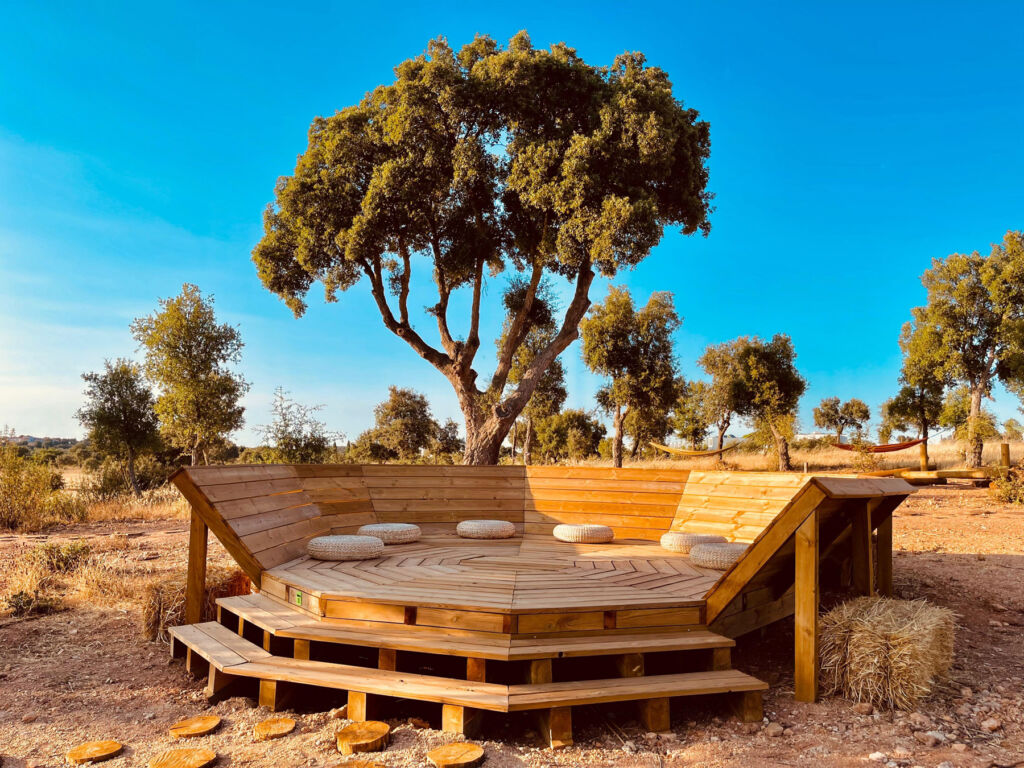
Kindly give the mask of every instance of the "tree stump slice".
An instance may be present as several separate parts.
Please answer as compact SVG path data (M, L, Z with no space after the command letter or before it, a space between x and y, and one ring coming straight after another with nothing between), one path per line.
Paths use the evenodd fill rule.
M94 762L99 762L110 759L120 754L123 749L123 744L113 740L102 740L82 743L69 751L66 755L68 762L76 765Z
M354 761L347 761L337 764L332 768L387 768L383 764L366 760L356 760Z
M346 755L357 753L379 751L387 745L391 728L385 723L378 721L366 721L351 724L343 728L336 733L336 738L338 751Z
M278 738L282 737L292 732L296 726L296 722L293 718L282 717L280 718L270 718L257 723L254 727L254 735L256 739L260 741Z
M149 761L148 768L203 768L212 764L217 759L217 755L213 750L205 748L180 748L167 750L158 754Z
M476 744L466 742L448 744L428 752L427 757L436 768L473 768L481 764L484 758L484 749Z
M186 719L172 725L168 732L175 738L187 738L203 736L212 732L218 727L221 722L221 718L216 715L203 715Z

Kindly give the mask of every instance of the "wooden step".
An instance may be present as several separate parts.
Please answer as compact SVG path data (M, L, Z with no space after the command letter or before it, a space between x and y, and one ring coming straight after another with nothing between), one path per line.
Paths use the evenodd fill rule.
M179 643L206 659L212 667L229 677L257 678L262 681L304 684L376 695L406 698L501 712L692 695L760 691L768 689L765 683L735 670L728 670L569 682L511 685L476 682L325 662L278 657L251 643L217 622L171 628L173 654Z
M218 606L276 637L496 660L516 660L708 649L733 647L736 643L731 639L703 628L685 631L645 632L597 632L575 637L547 637L527 638L475 633L471 636L462 636L442 630L405 626L399 631L382 623L364 628L337 625L323 622L262 595L255 594L218 599Z

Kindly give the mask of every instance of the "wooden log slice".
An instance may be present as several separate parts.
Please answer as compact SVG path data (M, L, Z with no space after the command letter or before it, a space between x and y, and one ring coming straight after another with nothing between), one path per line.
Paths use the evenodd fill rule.
M332 768L387 768L383 764L365 760L356 760L354 761L347 761L335 764Z
M205 748L179 748L164 751L153 757L148 764L148 768L204 768L212 764L218 757L213 750Z
M103 740L82 743L69 751L66 755L68 762L78 765L93 762L100 762L117 756L123 749L123 744L113 740Z
M203 715L186 719L178 722L171 726L169 730L171 736L175 738L187 738L207 735L215 730L221 722L221 718L216 715Z
M391 728L385 723L378 721L366 721L347 725L336 733L337 747L339 752L345 755L366 752L379 751L387 745Z
M270 718L257 723L254 727L254 736L258 741L273 739L282 737L292 732L296 726L296 722L293 718L282 717L278 718Z
M481 764L484 758L484 750L478 745L466 742L464 743L453 743L442 746L428 752L427 757L436 768L472 768Z

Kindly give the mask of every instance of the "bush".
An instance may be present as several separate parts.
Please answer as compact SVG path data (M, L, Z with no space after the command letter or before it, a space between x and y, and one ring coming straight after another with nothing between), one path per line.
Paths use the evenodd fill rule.
M50 466L34 463L20 455L14 445L0 446L0 527L22 531L35 531L57 523L77 522L85 518L85 505L80 499L61 490L63 483L62 476Z
M28 553L27 558L30 562L38 565L49 572L58 573L69 573L75 571L86 562L91 552L89 545L81 542L70 542L65 544L53 543L45 543L35 548Z
M1024 504L1024 469L1011 469L1006 475L992 480L989 491L994 498L1001 502L1017 504Z
M105 499L120 495L134 493L124 463L108 457L96 469L91 479L89 487L90 492L101 499ZM166 483L172 469L151 455L144 455L135 462L136 476L141 489L145 491L159 488Z

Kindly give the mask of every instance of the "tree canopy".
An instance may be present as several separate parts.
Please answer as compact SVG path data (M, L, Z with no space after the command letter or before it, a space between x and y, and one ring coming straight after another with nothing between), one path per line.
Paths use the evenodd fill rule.
M301 316L312 284L321 282L328 302L365 281L385 325L449 379L459 400L466 426L466 464L496 463L502 441L556 356L576 338L596 272L609 277L644 260L669 225L685 233L708 232L711 195L707 191L710 126L675 97L668 76L638 53L622 54L608 68L589 65L565 44L536 49L523 31L504 48L488 37L479 37L456 52L442 39L431 41L425 54L398 65L394 83L375 88L357 104L312 122L307 150L300 156L293 176L281 178L265 217L265 235L252 253L261 281ZM527 294L511 321L491 379L481 383L473 364L480 345L480 312L485 283L505 270L525 280ZM513 388L506 385L514 354L530 331L532 298L545 273L569 280L572 294L556 332ZM414 266L431 274L437 293L428 310L437 324L437 344L415 326L410 306ZM470 293L468 322L460 336L449 321L450 299L460 288Z
M672 424L677 436L693 448L703 447L709 430L712 426L711 417L707 406L711 384L698 380L690 381L682 380L679 387L679 395L675 405Z
M275 389L272 407L273 418L270 424L258 428L271 451L268 459L276 463L315 464L329 463L335 456L334 442L344 436L329 431L324 423L316 417L317 412L322 409L323 405L307 406L297 402L282 387Z
M704 395L704 405L708 419L716 431L716 443L715 448L720 451L723 447L725 435L737 410L735 394L738 390L734 385L740 374L737 365L737 348L739 340L708 346L697 362L712 378L711 383Z
M821 428L834 431L836 435L836 442L841 442L843 432L849 428L854 429L859 434L863 432L870 418L870 409L866 403L856 398L852 398L844 403L837 397L828 397L823 399L818 406L814 408L813 417L815 425Z
M592 415L581 409L569 409L540 420L537 426L537 452L546 462L552 462L568 460L579 461L597 454L599 445L606 432L605 427Z
M611 286L604 303L595 305L581 324L584 362L590 370L611 380L599 390L597 397L599 408L613 416L613 436L612 457L615 467L622 466L622 441L625 418L631 410L669 411L677 398L677 369L671 335L682 324L675 310L671 292L654 292L644 307L637 310L629 290L624 287Z
M84 373L86 403L76 414L78 420L88 432L88 439L93 449L122 463L132 490L137 496L142 494L135 467L138 456L145 451L159 447L158 421L153 395L143 377L140 367L130 360L119 359L106 362L103 373Z
M237 328L216 321L213 296L204 297L197 286L185 283L181 295L159 301L160 310L148 316L135 319L131 326L132 335L145 353L144 372L158 389L156 408L164 438L195 464L201 459L207 462L210 451L223 443L228 435L242 426L244 409L240 402L249 385L240 375L231 371L228 364L239 362L243 345Z

